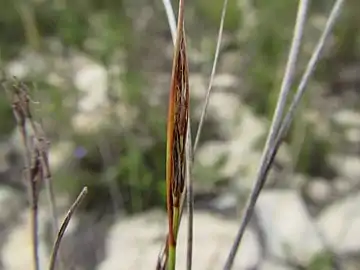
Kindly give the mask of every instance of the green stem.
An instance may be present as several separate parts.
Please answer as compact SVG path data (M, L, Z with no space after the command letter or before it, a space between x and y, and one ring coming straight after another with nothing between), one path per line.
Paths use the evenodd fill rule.
M170 246L169 249L169 253L168 266L168 270L175 270L176 258L176 246Z
M179 207L174 207L173 216L173 220L174 232L175 242L176 244L178 230L179 224Z
M176 262L176 245L179 221L179 207L174 207L173 210L173 232L175 240L175 244L173 245L169 245L168 268L168 270L175 270Z

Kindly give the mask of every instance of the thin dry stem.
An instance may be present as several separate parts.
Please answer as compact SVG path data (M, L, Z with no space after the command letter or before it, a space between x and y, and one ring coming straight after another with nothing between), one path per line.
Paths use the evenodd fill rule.
M209 103L213 82L215 76L217 64L219 56L222 38L223 32L224 23L226 15L227 6L228 4L228 0L224 0L222 10L221 16L220 25L218 33L216 48L214 58L213 64L208 87L205 98L205 100L202 111L199 124L198 126L194 144L193 149L193 155L195 155L196 151L199 141L206 114Z
M285 119L280 127L278 132L275 135L275 139L271 139L271 144L266 151L262 160L255 185L250 196L246 206L244 215L235 240L224 269L231 269L236 253L247 225L253 213L255 204L265 182L269 170L284 136L290 125L296 108L300 101L302 96L306 89L307 84L313 72L318 61L323 47L327 38L328 37L337 18L340 13L344 0L338 0L334 5L331 13L328 19L326 26L316 47L305 72L302 78L296 94L293 100L289 110L285 117Z
M176 40L176 21L173 9L170 0L163 0L163 4L165 9L171 33L173 42L175 46Z
M120 207L122 206L123 202L123 200L122 195L117 186L116 182L112 179L106 174L105 173L104 178L104 179L108 186L112 203L113 207L114 215L118 215L120 211ZM104 167L110 167L112 159L111 151L110 150L110 146L107 144L105 139L101 138L99 138L98 145L99 151L103 161ZM120 202L121 204L120 206L119 204Z
M189 120L188 127L187 135L186 154L186 191L185 193L188 212L188 216L187 237L187 255L186 270L192 270L193 245L193 215L194 207L193 188L191 176L192 162L193 162L192 155L192 148L191 135L190 122ZM181 219L182 212L184 207L181 207L180 218ZM189 118L190 120L190 115Z
M88 191L88 187L84 187L74 202L69 209L64 220L63 221L61 225L56 239L54 243L50 259L49 268L47 269L51 270L54 270L57 257L57 256L63 236L70 221L74 213L78 207L85 197Z
M289 93L293 78L296 66L297 57L300 50L301 41L303 33L303 29L306 21L308 5L308 0L300 0L294 30L292 42L286 67L279 95L270 129L266 141L258 170L259 175L267 163L270 148L276 138L283 116L286 104L287 97ZM239 246L247 225L252 215L258 195L264 184L265 180L261 181L255 181L254 187L246 205L244 215L237 235L236 236L234 243L227 259L224 269L231 269Z
M50 143L46 138L45 132L40 124L36 124L30 113L28 117L33 132L35 135L36 142L36 146L39 150L39 156L43 169L43 176L47 198L50 205L50 210L52 219L53 237L54 241L58 230L58 225L57 210L54 191L52 183L51 174L48 158L49 147Z
M342 6L345 0L338 0L334 5L328 19L324 30L307 65L306 69L301 79L295 95L290 105L286 115L278 133L276 140L270 151L268 161L262 172L260 177L261 179L265 178L269 170L274 159L281 144L289 129L293 119L296 111L306 90L306 87L313 73L317 63L320 57L321 53L326 41L330 34L339 15L341 11Z
M277 136L276 142L277 141L281 140L285 135L291 123L300 102L306 90L306 87L316 67L317 62L318 62L325 44L327 40L330 35L335 23L341 12L342 7L345 1L346 0L337 0L334 5L331 11L327 21L325 27L308 63L305 71L301 79L295 95L287 113L285 117L282 125Z

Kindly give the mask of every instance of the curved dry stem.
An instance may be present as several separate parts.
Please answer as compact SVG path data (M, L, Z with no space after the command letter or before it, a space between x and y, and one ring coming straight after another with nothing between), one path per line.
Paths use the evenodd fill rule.
M63 236L70 221L72 216L78 207L85 197L88 191L88 187L84 187L74 202L69 209L66 216L61 225L51 253L50 261L48 270L54 270L57 256Z
M339 16L344 0L338 0L334 5L330 15L327 21L326 26L308 64L300 83L295 96L286 115L282 125L281 125L277 134L275 132L275 139L271 140L267 150L263 156L258 173L257 179L246 206L240 227L225 266L224 269L231 269L236 253L247 225L253 213L255 204L265 182L269 170L284 136L290 125L297 107L306 89L307 84L313 72L318 61L326 40L330 33L338 16Z

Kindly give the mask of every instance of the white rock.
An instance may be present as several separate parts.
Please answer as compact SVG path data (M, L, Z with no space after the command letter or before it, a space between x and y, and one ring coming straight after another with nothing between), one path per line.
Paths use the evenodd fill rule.
M360 127L360 113L350 110L342 110L338 112L332 117L337 124L348 127Z
M265 261L261 263L261 264L257 270L293 270L293 267L282 265L280 265L270 260L265 260Z
M209 101L208 109L207 111L209 115L216 119L219 124L219 128L221 129L223 134L229 136L234 128L239 122L239 114L242 118L242 107L239 99L237 95L231 93L217 92L212 92ZM200 117L202 110L202 106L198 106L195 111L195 117Z
M273 191L264 191L258 200L256 208L256 212L258 215L261 228L265 234L266 242L266 247L269 253L276 257L283 259L293 258L297 261L306 264L311 260L312 256L321 251L323 246L318 235L314 224L308 214L300 195L295 191L275 190Z
M21 216L21 223L11 230L7 238L1 253L2 261L5 270L17 270L32 269L33 261L33 257L31 229L30 216L30 211L25 211ZM46 244L40 238L39 245L39 259L40 269L47 269L48 265L48 261L49 255Z
M141 215L130 220L121 221L114 225L109 234L106 249L107 258L99 265L98 270L117 270L121 265L121 269L149 269L154 268L163 239L167 230L164 215L161 216L151 213L147 215ZM218 218L206 213L195 212L194 221L194 240L193 269L221 269L223 266L239 224L234 221L229 221ZM248 230L245 235L243 242L235 262L234 269L248 269L255 266L260 259L260 250L257 242L256 237L252 231ZM179 232L179 236L177 260L177 268L185 270L186 260L186 218L184 221Z
M343 194L347 192L351 191L351 190L353 186L352 181L348 179L345 177L339 177L334 180L334 187L337 193Z
M205 143L205 144L201 146L196 154L197 156L197 160L201 165L206 166L214 166L219 160L221 158L227 155L228 149L228 144L225 142L214 141L210 141Z
M358 251L360 248L360 242L357 240L360 239L360 193L346 198L345 199L330 206L321 214L318 221L319 227L328 243L332 246L335 252L345 252Z
M203 75L199 74L192 74L189 78L189 83L191 98L196 98L194 99L202 100L205 98L207 89L207 82Z
M9 188L3 187L1 187L0 192L0 222L6 222L7 220L11 220L11 217L13 217L21 207L21 203L18 197L18 194L14 193L14 191Z
M217 87L222 89L236 86L238 82L238 78L236 76L229 74L223 73L225 74L219 74L215 76L213 83L213 87Z
M198 212L200 213L195 213L194 220L194 240L193 269L215 269L213 270L221 269L224 265L230 249L233 243L239 224L235 221L231 221L215 217L210 214ZM242 243L238 251L234 264L234 269L250 269L256 266L260 260L260 248L256 234L252 230L248 229L245 233ZM186 238L187 234L186 230L187 222L184 222L184 224L180 230L179 235L179 250L183 251L178 254L179 261L178 266L179 269L186 269Z
M265 131L265 126L263 122L257 118L248 110L242 109L241 118L240 122L233 131L229 144L229 152L227 162L223 170L224 174L229 177L233 177L234 175L238 175L240 179L238 182L239 188L251 188L256 175L259 162L262 154L256 150L256 145Z
M75 131L80 134L90 134L95 132L99 130L103 125L106 122L104 118L105 113L98 110L98 112L80 113L77 114L72 117L71 122L72 126L74 130Z
M32 234L31 213L31 209L26 209L20 212L19 210L13 211L20 216L20 220L18 224L9 229L9 231L1 253L1 260L6 270L17 270L32 269L33 261ZM38 213L38 224L39 246L39 259L40 269L44 270L48 268L51 249L46 242L46 225L52 222L51 216L49 208L43 205L40 205ZM64 234L66 236L74 231L78 224L78 220L75 214L71 219ZM60 227L61 223L64 220L67 210L58 216L58 227Z
M84 96L80 100L78 105L80 111L84 112L88 112L103 106L107 105L107 92L108 86L107 77L107 73L106 69L102 66L94 62L89 59L78 59L78 62L82 62L80 66L77 70L74 80L75 86L82 92Z
M318 203L322 203L326 201L331 195L332 191L331 187L329 183L328 182L327 184L325 179L312 179L309 183L309 184L307 192L311 199Z
M330 161L332 165L336 168L340 175L355 180L359 179L360 175L360 159L358 156L340 155L334 155L330 157Z
M243 144L248 145L254 146L254 145L262 136L266 130L266 123L254 115L252 111L249 108L243 107L239 113L242 113L238 117L237 122L236 129L234 129L234 133L232 134L232 138L239 140L243 140Z
M102 66L88 58L81 56L74 56L73 62L74 70L76 70L74 77L74 83L80 92L80 98L77 105L78 109L78 113L72 118L72 124L75 131L82 133L90 133L99 129L106 115L108 104L108 99L107 95L108 87L108 81L107 70Z
M248 151L244 151L247 149L242 149L242 147L236 147L236 142L231 149L232 149L228 157L228 161L222 171L225 176L230 177L236 176L235 181L235 187L240 191L248 192L252 187L257 175L258 165L260 161L261 157L261 153L257 152L252 152L252 149L248 149Z
M356 144L360 142L360 129L358 128L349 128L345 130L345 136L347 140L351 143L355 143Z
M26 77L30 72L30 68L22 61L20 60L16 60L11 62L10 62L7 67L7 71L9 75L17 77L18 79L22 79Z
M166 220L163 216L161 220L157 214L155 218L150 215L140 215L130 219L121 221L121 220L113 226L109 233L105 249L106 259L98 266L98 270L105 270L118 269L119 265L124 269L148 269L156 266L156 259L160 250L161 242L157 239L163 239L166 229L164 221Z
M214 103L209 102L213 107L209 106L213 109L213 114L216 115L224 133L230 139L225 142L210 142L201 147L199 150L197 159L201 164L210 166L215 164L218 160L225 157L226 159L224 166L220 169L220 174L225 177L231 178L236 177L240 179L236 184L241 189L247 189L251 188L256 175L259 162L262 154L256 150L256 145L265 131L265 123L261 120L254 116L252 112L245 106L240 106L240 103L236 97L230 94L218 93L220 95L213 95L214 99ZM220 108L227 108L223 110ZM222 97L219 99L216 97Z
M47 71L47 65L46 60L44 56L38 53L29 51L22 51L20 57L18 57L18 59L11 61L6 67L6 71L9 77L14 76L21 80L22 79L26 78L28 75L33 74L42 74Z
M59 142L59 143L52 146L51 147L49 153L49 161L51 168L52 172L55 172L58 168L62 166L66 160L70 157L74 148L74 143L70 141L62 141L64 142Z
M231 211L235 212L238 209L239 205L238 206L239 201L235 193L233 192L228 192L223 194L222 194L211 202L210 204L213 208L222 213L225 213Z

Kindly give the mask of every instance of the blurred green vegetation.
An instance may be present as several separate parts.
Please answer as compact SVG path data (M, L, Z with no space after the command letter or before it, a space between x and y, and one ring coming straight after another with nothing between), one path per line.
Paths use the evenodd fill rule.
M113 115L112 122L94 134L78 134L72 130L71 117L75 111L68 103L75 104L77 97L75 89L71 82L65 82L58 88L48 82L45 77L38 74L30 74L27 79L36 83L36 95L41 101L37 114L43 118L50 117L53 129L48 132L58 140L64 138L73 140L78 148L82 148L86 153L85 157L75 158L71 165L63 169L56 175L57 187L75 196L84 184L90 186L90 195L86 207L91 208L110 201L111 187L120 190L122 203L128 212L135 212L157 205L162 205L164 200L165 152L165 133L166 103L153 105L149 104L151 91L142 70L145 61L142 58L150 44L156 44L155 38L162 39L161 31L168 28L161 2L155 4L148 0L131 1L119 0L83 0L69 1L65 0L43 1L3 0L0 12L0 66L5 67L8 62L28 51L48 55L53 53L48 39L59 41L62 49L60 55L67 59L69 51L75 50L83 52L95 59L105 67L110 68L119 53L125 55L122 74L114 78L109 87L112 101L115 105L119 101L138 108L141 113L133 120L135 124L129 129L123 129L119 118ZM250 86L249 91L245 91L244 98L257 114L270 119L273 112L288 51L296 13L297 2L286 0L253 0L256 22L245 40L238 38L246 24L248 16L236 0L230 0L225 26L226 34L232 37L239 52L239 57L243 55L251 57L251 62L245 74L241 74ZM327 156L332 146L328 138L319 136L300 114L289 137L287 142L300 141L306 128L306 137L300 148L296 143L292 150L298 158L297 170L306 174L315 175L323 174L327 164ZM336 30L333 58L345 55L350 59L359 52L358 20L354 7L359 6L358 1L349 1L345 14ZM196 41L206 37L201 27L205 25L213 35L217 32L221 12L222 0L198 0L191 3L196 20L189 18L188 25L189 33L199 33L189 38ZM14 127L11 111L4 97L0 95L0 137L8 135ZM331 3L327 1L313 1L310 18L327 15L323 12L328 11ZM150 22L139 32L138 21L147 15L140 12L145 8L152 9ZM326 67L316 79L325 83L335 70ZM100 149L102 140L111 150L110 160L105 161ZM162 48L158 48L157 55L152 55L152 59L160 60L164 57ZM214 134L216 127L207 127L204 137ZM199 168L198 173L205 172L204 177L215 169ZM307 33L317 32L309 22ZM120 85L124 90L121 97L116 85ZM202 21L201 26L191 25L193 21ZM306 53L301 53L305 60L310 56ZM166 30L167 40L171 42L168 30ZM311 102L305 102L304 111ZM150 143L142 142L150 139Z
M323 252L318 254L314 255L307 269L312 270L329 270L333 269L333 261L334 259L331 253Z
M197 13L201 16L206 19L205 23L214 28L218 28L221 17L222 8L223 4L223 1L214 1L210 5L208 0L198 0L194 2ZM240 7L238 5L236 0L228 0L228 6L226 16L224 22L224 29L232 31L237 30L241 22L242 16Z

